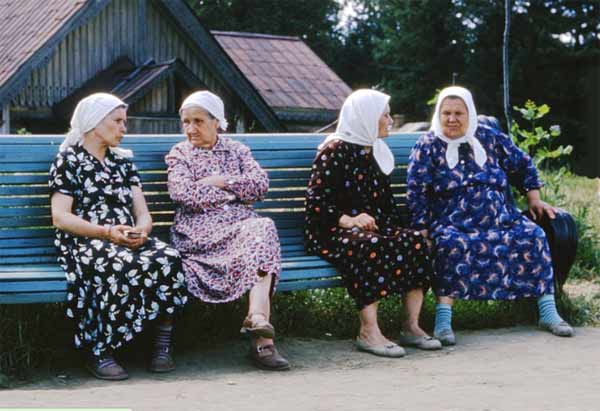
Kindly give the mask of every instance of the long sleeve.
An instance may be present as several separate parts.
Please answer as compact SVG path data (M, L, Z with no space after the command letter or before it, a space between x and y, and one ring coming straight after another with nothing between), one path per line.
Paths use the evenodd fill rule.
M269 180L266 171L262 169L253 157L250 150L247 146L240 144L237 154L239 159L241 175L229 175L225 176L226 180L226 184L225 189L231 192L240 200L247 203L250 203L262 200L267 192L269 187Z
M344 191L343 182L345 158L341 150L336 151L337 143L332 143L319 152L313 163L312 171L306 193L306 215L305 220L306 246L309 251L315 253L319 251L313 248L319 242L327 241L333 227L336 227L343 212L338 202L338 194ZM320 238L318 242L313 241Z
M523 193L532 190L541 188L543 183L531 157L526 153L515 145L511 138L505 134L498 133L494 135L496 142L496 152L498 156L499 163L507 175L510 184Z
M410 215L411 227L417 230L430 229L431 221L431 211L430 207L432 178L431 161L431 150L423 135L417 142L411 153L409 161L407 180L407 198Z
M200 211L211 208L218 207L231 201L234 199L234 195L220 188L210 185L204 184L195 180L190 164L185 160L185 155L177 145L171 151L164 159L168 167L168 182L167 184L170 197L175 202L194 211Z

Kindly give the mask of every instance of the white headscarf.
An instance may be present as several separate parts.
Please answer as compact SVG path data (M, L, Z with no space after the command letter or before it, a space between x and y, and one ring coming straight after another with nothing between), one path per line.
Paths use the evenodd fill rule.
M471 147L474 153L475 161L480 168L487 160L487 153L475 135L478 123L477 118L477 114L471 92L463 87L453 86L442 90L438 96L435 111L432 118L430 131L433 131L436 137L447 143L446 160L450 169L453 169L457 164L459 160L458 148L463 143L468 143ZM465 135L456 139L447 138L443 133L440 118L440 111L442 102L447 97L458 97L464 101L468 111L468 118L469 124Z
M361 89L352 93L345 101L341 109L336 132L327 136L325 140L319 145L319 150L323 148L329 141L337 139L364 146L372 146L374 158L382 171L388 176L394 168L394 158L393 154L387 145L382 139L378 137L379 125L379 120L384 112L390 100L390 96L375 90L367 89Z
M226 131L228 123L225 117L223 100L216 95L208 91L198 91L193 93L184 100L179 111L180 115L183 109L190 107L196 106L204 109L219 121L219 126L221 130Z
M115 96L107 93L95 93L80 100L75 109L70 122L71 127L59 149L61 152L71 146L79 144L83 141L84 134L92 130L109 114L117 108L122 107L127 108L127 104ZM133 151L115 147L110 147L111 151L124 157L133 157Z

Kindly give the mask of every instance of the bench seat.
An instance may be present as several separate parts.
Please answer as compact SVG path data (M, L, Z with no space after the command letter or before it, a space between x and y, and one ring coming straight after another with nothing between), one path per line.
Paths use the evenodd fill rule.
M9 136L0 138L0 304L59 302L66 299L66 278L57 261L50 212L48 181L48 171L64 136ZM315 152L324 135L312 134L279 134L249 135L229 135L249 146L260 165L267 170L270 180L270 189L264 201L255 204L255 209L262 215L272 218L277 226L282 248L283 268L278 291L336 287L341 285L340 277L332 265L316 256L306 256L303 243L304 196ZM140 171L145 195L154 223L153 234L168 242L168 231L173 219L175 207L168 196L166 166L163 158L172 146L183 139L182 135L125 136L123 146L134 151L133 160ZM574 220L567 215L543 226L549 238L559 288L565 280L575 257L577 241ZM398 214L407 224L406 189L406 169L410 152L420 134L414 133L392 134L386 141L395 155L396 167L392 175L392 186L398 205Z
M35 264L13 265L0 267L0 304L15 304L49 302L65 302L67 285L64 272L57 264ZM336 287L342 285L337 272L331 264L316 256L300 256L292 257L283 255L282 270L278 291L291 291L303 289Z
M66 296L66 281L64 273L57 263L54 242L54 230L51 225L49 194L47 183L49 168L64 136L10 136L0 138L0 304L63 302ZM332 265L316 256L306 256L303 245L304 195L316 149L324 136L314 134L249 135L228 135L249 146L255 158L268 173L270 178L270 189L264 201L255 204L256 210L262 215L272 218L277 226L282 248L282 271L278 291L287 291L341 286L340 276ZM146 198L154 223L153 234L168 242L168 229L172 222L175 206L170 200L167 190L164 157L172 146L183 139L182 135L125 136L123 147L134 150L133 160L140 171ZM419 134L397 134L387 140L395 155L398 169L393 173L393 185L400 204L399 212L406 217L406 208L404 199L406 171L409 153Z

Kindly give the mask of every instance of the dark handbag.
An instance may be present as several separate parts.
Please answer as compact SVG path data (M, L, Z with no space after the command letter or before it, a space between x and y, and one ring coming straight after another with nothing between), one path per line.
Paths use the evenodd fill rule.
M566 212L561 210L556 213L556 217L552 219L545 215L541 220L533 221L529 211L523 211L522 213L541 227L545 232L549 246L552 259L552 264L554 272L554 280L556 293L559 294L568 277L569 272L575 260L578 242L577 226L572 216Z

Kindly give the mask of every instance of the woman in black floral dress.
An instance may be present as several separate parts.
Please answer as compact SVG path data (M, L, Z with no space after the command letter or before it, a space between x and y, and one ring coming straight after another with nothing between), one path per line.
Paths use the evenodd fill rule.
M380 331L377 321L377 305L379 300L392 294L403 294L407 317L400 343L428 350L441 348L440 342L430 337L419 327L418 320L423 298L423 289L428 287L431 274L427 243L419 232L401 227L388 176L394 168L394 157L382 138L387 136L391 121L389 110L389 96L373 90L358 90L349 96L342 108L336 132L328 137L321 145L313 164L313 170L307 191L305 240L307 250L330 261L340 270L344 283L360 311L361 328L356 343L359 349L381 356L398 357L406 354L401 347L389 341Z
M132 162L126 158L131 152L117 148L126 130L126 105L116 97L105 93L96 93L81 100L72 116L71 127L50 170L49 179L53 223L57 228L56 244L59 254L58 259L68 279L67 316L74 319L76 327L74 338L75 346L87 350L86 366L94 376L101 379L118 380L128 378L127 372L114 360L113 352L138 334L152 321L157 323L154 348L149 370L156 372L166 372L175 369L171 353L172 315L186 303L185 279L178 252L159 240L148 236L152 228L152 220L146 205L137 171Z

